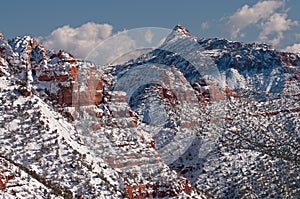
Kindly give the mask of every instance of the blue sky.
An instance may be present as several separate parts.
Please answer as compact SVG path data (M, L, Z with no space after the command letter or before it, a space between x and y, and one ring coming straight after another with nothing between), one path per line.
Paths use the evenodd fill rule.
M58 28L66 26L70 29L75 29L89 22L93 22L92 25L107 24L110 26L97 26L102 32L100 40L105 38L114 33L127 29L146 27L154 27L173 28L176 24L181 23L193 34L200 37L223 37L229 39L250 42L259 41L274 44L275 48L284 49L288 46L295 46L289 50L300 49L300 0L263 0L259 1L249 0L233 0L229 1L211 0L207 1L197 0L186 1L170 0L153 0L149 1L135 0L122 1L120 0L91 0L81 1L77 0L69 1L60 1L56 0L48 1L42 1L32 0L24 1L8 0L1 3L1 11L0 30L6 38L10 38L20 35L30 35L50 42L53 48L60 47L57 41L65 41L62 37L56 41L51 41L58 38L51 35ZM86 29L82 29L80 33L81 34ZM67 29L60 29L61 32Z

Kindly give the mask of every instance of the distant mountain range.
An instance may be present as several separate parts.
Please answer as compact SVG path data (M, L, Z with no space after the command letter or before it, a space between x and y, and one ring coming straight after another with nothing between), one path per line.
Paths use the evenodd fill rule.
M245 43L216 38L207 39L195 37L181 25L177 25L163 43L157 48L123 64L102 66L78 59L63 50L57 51L46 49L33 38L29 36L19 37L6 41L1 33L0 39L0 146L0 193L6 198L189 198L300 198L300 54L278 51L268 44Z

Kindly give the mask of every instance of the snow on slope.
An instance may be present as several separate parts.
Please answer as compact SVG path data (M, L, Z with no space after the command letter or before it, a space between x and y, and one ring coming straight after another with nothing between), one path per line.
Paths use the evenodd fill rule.
M32 190L28 193L28 197L39 193L39 187L35 187L36 182L30 182L37 181L44 186L47 194L42 193L40 196L55 195L70 199L76 195L88 195L92 194L96 197L100 197L104 195L115 197L121 197L121 188L116 182L121 181L119 174L116 170L111 168L98 156L97 156L80 141L81 139L72 125L65 120L59 113L55 112L41 99L33 95L26 97L22 96L18 90L18 80L14 78L7 80L7 76L1 76L1 83L1 120L0 138L1 146L1 157L15 166L27 173L30 180L28 185ZM7 193L12 195L17 194L22 194L23 189L16 187L7 188ZM23 181L21 180L14 183L22 185Z
M161 47L126 64L115 67L117 86L127 74L136 72L135 78L139 78L138 69L144 66L160 66L159 70L171 66L181 72L183 77L194 89L193 95L198 98L200 106L197 110L187 109L190 115L198 115L194 125L188 125L187 131L184 130L180 111L184 110L177 105L176 89L172 88L167 92L173 93L168 100L176 103L166 103L164 92L168 87L159 81L166 81L156 75L157 79L147 84L140 80L144 84L138 89L132 86L128 89L121 87L131 96L128 100L131 107L137 113L141 120L151 125L158 126L159 131L152 131L158 151L169 143L186 144L186 147L181 154L175 154L176 159L169 158L173 155L167 150L169 155L166 161L170 167L191 180L195 189L203 190L214 196L222 198L251 197L263 198L268 197L298 197L300 192L299 177L299 161L297 157L299 153L299 107L300 78L299 73L300 60L299 55L283 52L279 52L265 44L249 44L217 38L211 39L198 38L191 35L181 26L177 26ZM173 138L180 133L184 137L189 136L191 132L193 136L192 142L184 143L184 139L178 140ZM150 116L151 110L158 111L165 117ZM151 74L146 77L151 78Z
M121 198L148 197L203 198L212 196L222 198L264 198L299 197L299 125L300 59L298 54L279 52L265 44L249 44L217 38L207 39L194 37L182 26L178 25L160 48L127 63L115 66L106 66L106 70L98 71L95 65L77 60L66 52L47 51L30 37L19 37L8 42L0 39L1 83L0 110L1 118L0 126L1 160L11 166L4 165L3 169L9 169L17 176L8 182L5 195L12 197L27 191L29 196L72 197L81 195L92 198ZM30 183L25 185L24 175ZM15 183L23 186L9 187ZM61 111L68 119L62 118ZM142 73L147 71L147 77Z
M151 143L152 139L146 132L136 126L137 122L132 115L130 108L123 99L122 93L116 92L103 93L101 76L95 71L96 76L90 76L93 65L79 61L63 51L57 52L49 52L39 45L31 37L18 37L8 43L4 40L0 56L5 58L0 77L5 89L1 90L2 103L3 107L2 112L3 116L1 132L2 152L4 158L25 170L31 178L36 179L51 190L42 196L46 196L50 194L70 198L79 196L95 198L115 198L132 197L139 194L141 189L151 197L178 196L187 197L187 194L198 195L192 192L189 181L178 175L162 162L159 155ZM9 57L13 54L22 61L8 63ZM67 118L61 117L61 111L71 111ZM80 75L85 75L86 81L79 82ZM98 95L98 102L94 101L94 90ZM87 68L88 72L79 74L79 70ZM116 98L112 101L103 100L105 97ZM15 190L8 188L7 193L13 194ZM94 119L94 113L104 116ZM69 93L78 88L77 94ZM69 122L76 117L76 122ZM92 131L89 127L96 127ZM83 98L85 101L76 101ZM82 125L87 124L88 129ZM84 118L88 120L86 124Z

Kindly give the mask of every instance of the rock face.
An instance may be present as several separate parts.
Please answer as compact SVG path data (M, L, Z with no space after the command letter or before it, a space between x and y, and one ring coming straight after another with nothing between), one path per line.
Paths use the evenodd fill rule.
M36 40L28 36L23 37L18 37L8 42L2 40L0 52L2 61L2 65L8 65L7 71L16 74L23 81L27 84L40 91L43 91L49 98L49 100L56 102L63 107L97 105L99 105L102 100L102 85L101 74L96 70L95 66L91 65L89 71L86 75L86 77L79 77L87 79L86 88L78 91L78 70L80 70L80 66L84 64L82 61L76 59L70 54L62 50L58 52L50 51L46 50L42 45L38 44ZM81 103L82 104L78 104L79 98Z
M99 105L102 101L102 97L103 84L101 74L97 69L96 67L90 67L88 73L83 76L78 77L78 69L76 68L70 69L73 70L72 75L73 86L71 90L73 96L71 96L72 102L68 105L71 106L82 106ZM85 85L79 85L78 78L80 78L86 80L86 81L81 83ZM84 86L84 89L80 88ZM82 75L84 74L79 74Z

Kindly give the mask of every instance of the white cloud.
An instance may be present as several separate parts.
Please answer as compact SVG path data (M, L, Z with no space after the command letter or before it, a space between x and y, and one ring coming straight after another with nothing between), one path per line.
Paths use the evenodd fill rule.
M111 37L100 43L97 43L100 45L94 46L95 48L88 50L88 54L85 58L88 60L93 62L97 64L104 65L109 64L113 62L116 63L115 60L117 60L121 57L130 52L136 49L136 42L128 35L128 31L127 30L117 33Z
M239 9L231 16L229 18L228 24L231 35L234 39L240 35L241 30L249 26L250 25L257 24L260 20L265 19L266 19L274 13L279 7L283 6L283 2L282 1L278 1L272 0L274 1L261 1L257 3L251 7L249 5L245 5L241 8Z
M284 51L289 52L291 52L300 53L300 44L295 44L291 46L287 46L284 50Z
M283 39L284 38L283 33L283 32L288 30L291 29L292 25L293 26L299 25L297 21L292 21L291 19L287 19L288 16L287 13L274 13L266 22L262 22L261 25L262 30L260 34L259 35L259 39L263 41L268 41L275 45L279 44L282 38ZM269 39L269 36L273 34L276 34L275 38L271 39Z
M295 21L288 18L288 9L285 9L285 0L265 0L261 1L252 6L245 5L236 11L233 15L229 17L228 23L227 23L229 31L231 34L232 38L245 37L245 33L241 31L247 27L256 26L260 32L259 32L258 36L258 40L262 42L266 42L270 43L274 45L278 45L284 38L284 32L290 30L294 26L298 25L298 21Z
M74 28L67 25L61 27L55 30L49 35L41 39L42 42L46 48L57 50L63 49L70 53L79 58L85 58L91 50L104 40L112 35L112 31L113 27L108 24L98 24L91 22L89 22L79 27Z

